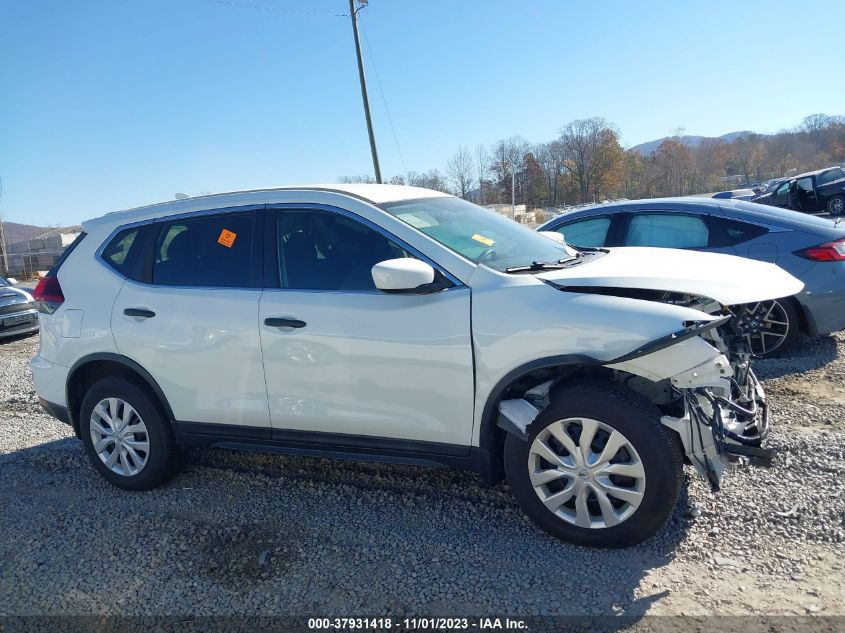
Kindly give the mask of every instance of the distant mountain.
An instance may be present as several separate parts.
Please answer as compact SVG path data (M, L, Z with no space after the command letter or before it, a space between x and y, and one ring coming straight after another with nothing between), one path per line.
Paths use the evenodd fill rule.
M686 135L679 137L682 143L688 147L692 148L697 147L705 138L716 138L727 143L733 142L735 140L754 133L750 131L737 131L722 135L718 137L711 137L691 135ZM664 138L646 142L634 146L630 149L637 151L644 156L650 156L663 142L672 137L662 137Z
M6 243L10 244L30 239L38 234L48 230L46 227L22 224L11 222L3 222L3 230Z

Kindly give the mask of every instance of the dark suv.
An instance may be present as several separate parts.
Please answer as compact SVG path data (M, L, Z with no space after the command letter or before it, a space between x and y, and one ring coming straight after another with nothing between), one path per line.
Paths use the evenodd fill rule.
M817 212L825 212L835 215L842 215L845 211L845 171L840 167L833 167L799 175L781 183L775 190L752 199L753 202L810 213Z

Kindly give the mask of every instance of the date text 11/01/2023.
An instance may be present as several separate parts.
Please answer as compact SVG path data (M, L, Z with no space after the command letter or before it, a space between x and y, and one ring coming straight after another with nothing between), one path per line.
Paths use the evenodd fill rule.
M474 618L458 617L454 618L446 617L408 617L404 618L376 617L371 618L355 617L348 618L308 618L308 629L313 630L451 630L524 630L528 628L526 622L522 619L490 617Z

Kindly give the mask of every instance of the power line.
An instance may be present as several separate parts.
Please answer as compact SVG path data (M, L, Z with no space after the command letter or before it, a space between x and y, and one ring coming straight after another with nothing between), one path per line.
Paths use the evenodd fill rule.
M273 6L257 5L227 0L206 0L206 2L214 4L223 5L239 8L279 13L289 15L321 16L338 17L348 17L348 14L329 13L321 11L305 10L289 9Z
M392 118L383 89L378 70L374 58L363 21L359 19L359 24L363 33L365 43L377 81L378 86L388 119L403 169L403 174L408 172L401 149L397 134L393 123Z

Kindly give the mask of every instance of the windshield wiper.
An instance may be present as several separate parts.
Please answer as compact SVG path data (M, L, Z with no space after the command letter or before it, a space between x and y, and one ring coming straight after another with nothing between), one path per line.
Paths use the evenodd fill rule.
M569 259L564 259L556 262L542 261L533 261L530 265L511 267L505 269L505 272L509 273L526 272L561 269L565 267L564 264Z

